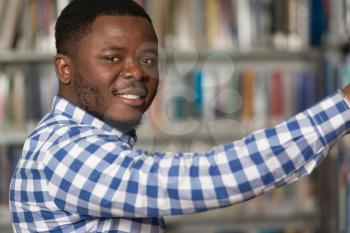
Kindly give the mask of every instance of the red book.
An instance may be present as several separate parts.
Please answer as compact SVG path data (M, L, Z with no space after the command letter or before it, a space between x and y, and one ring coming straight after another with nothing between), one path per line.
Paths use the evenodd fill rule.
M271 82L271 94L270 98L271 108L271 114L272 118L277 119L279 119L283 117L283 82L283 75L281 71L276 71L272 73Z

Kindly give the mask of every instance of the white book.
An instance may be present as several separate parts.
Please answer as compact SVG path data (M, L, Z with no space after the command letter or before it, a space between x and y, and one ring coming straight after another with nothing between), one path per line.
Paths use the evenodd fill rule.
M265 126L267 122L268 102L267 77L268 76L266 72L262 71L258 71L256 74L254 88L254 113L255 123L254 127L257 128L261 128Z
M59 16L63 9L69 4L70 0L56 0L56 6L57 12L56 10L57 16Z
M218 73L216 69L203 69L203 79L202 77L203 85L203 116L204 120L211 120L215 119L215 111L216 105L215 107L216 91L217 86L216 82L218 75Z
M11 49L11 46L14 41L15 34L16 32L16 28L18 23L19 15L21 8L21 1L19 0L10 0L12 1L8 1L6 7L2 24L1 32L0 45L0 49L4 49L7 50Z
M310 11L309 1L307 0L300 0L298 3L297 8L298 6L297 23L297 33L299 36L301 40L300 43L300 47L305 47L309 44L310 28L310 24L309 26L310 20L310 15L309 11Z
M248 50L251 48L252 44L251 22L250 1L244 0L237 0L237 13L238 43L239 48L244 50Z

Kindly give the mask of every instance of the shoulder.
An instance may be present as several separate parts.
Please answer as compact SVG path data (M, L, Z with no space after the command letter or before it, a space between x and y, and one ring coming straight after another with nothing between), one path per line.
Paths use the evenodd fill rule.
M82 151L91 152L95 147L99 147L99 150L104 150L109 151L113 150L115 151L122 147L123 150L127 149L127 144L123 143L118 136L111 133L87 124L82 124L74 121L62 115L51 115L44 118L30 135L26 141L24 148L31 152L42 154L42 157L52 157L58 153L62 155L62 153L78 155L77 151L82 150ZM51 153L51 156L47 155Z

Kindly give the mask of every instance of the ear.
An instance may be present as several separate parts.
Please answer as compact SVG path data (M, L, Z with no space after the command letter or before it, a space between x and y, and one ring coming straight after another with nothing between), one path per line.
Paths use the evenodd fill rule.
M72 60L68 56L61 54L59 54L54 57L54 65L56 73L60 82L64 85L68 85L71 83L72 75Z

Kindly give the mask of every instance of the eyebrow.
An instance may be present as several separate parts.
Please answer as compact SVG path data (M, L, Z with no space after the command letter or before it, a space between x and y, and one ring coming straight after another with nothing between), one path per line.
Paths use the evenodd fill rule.
M127 51L127 48L114 46L109 46L111 47L106 47L101 49L101 51L105 52L106 51L117 51L121 52L120 51L124 52ZM147 52L152 53L156 55L158 55L157 49L153 48L146 48L141 50L143 51L141 52Z
M147 52L152 53L156 55L158 55L158 53L157 49L151 48L145 48L147 49L143 49L142 52Z
M101 51L108 51L112 50L119 51L126 51L127 49L123 47L109 46L111 47L106 47L101 49Z

